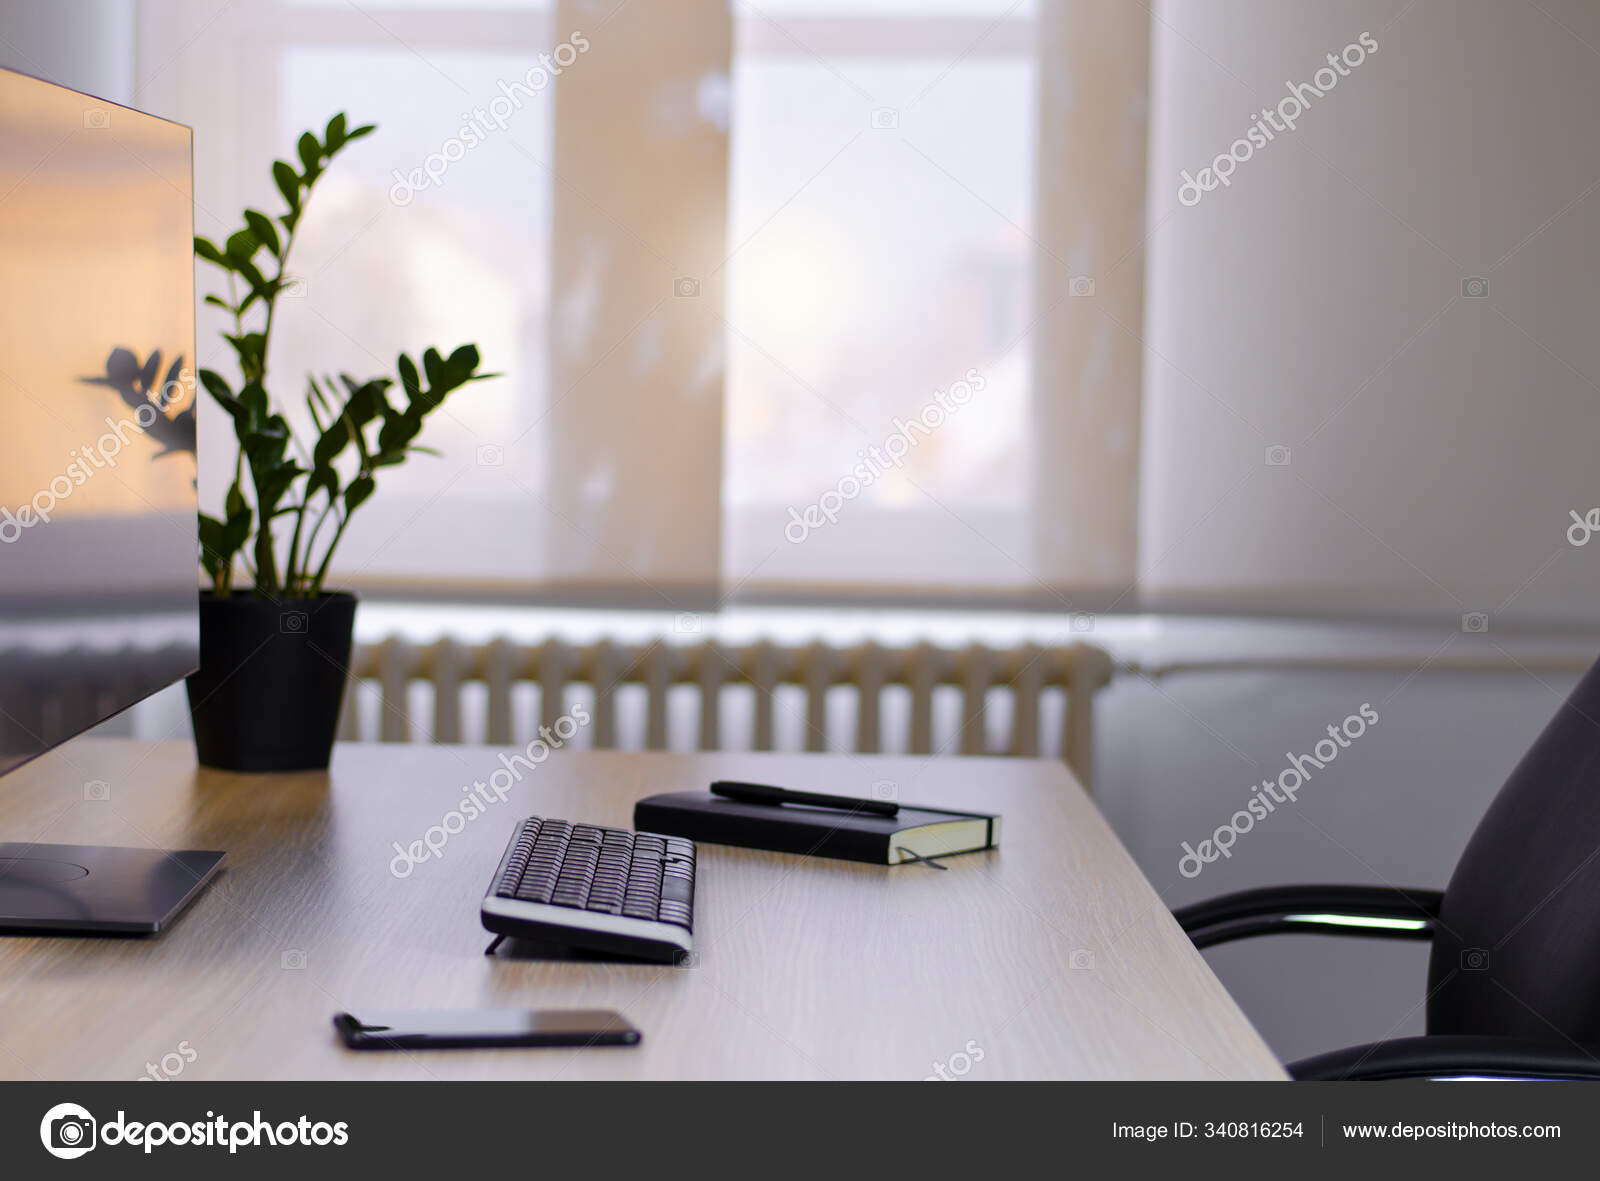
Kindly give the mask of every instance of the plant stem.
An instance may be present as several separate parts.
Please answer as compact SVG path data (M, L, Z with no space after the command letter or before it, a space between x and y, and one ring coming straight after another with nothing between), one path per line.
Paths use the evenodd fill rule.
M291 538L285 575L286 590L293 593L297 576L300 539L308 503L302 501L295 513L295 523Z
M264 512L259 478L252 463L252 483L256 490L257 529L256 546L257 571L255 580L257 592L269 595L282 592L284 588L279 584L271 521ZM265 394L268 356L277 300L296 230L290 229L286 235L283 248L278 257L278 270L273 279L271 293L264 298L266 309L257 379Z
M338 526L334 535L330 542L314 579L308 588L308 597L315 597L320 594L322 585L330 562L351 515L349 512L340 516Z

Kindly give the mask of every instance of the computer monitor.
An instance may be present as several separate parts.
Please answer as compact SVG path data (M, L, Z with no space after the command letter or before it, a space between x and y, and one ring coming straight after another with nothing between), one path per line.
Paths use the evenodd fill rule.
M0 436L0 776L191 673L198 664L195 335L191 131L186 127L18 73L0 70ZM194 877L215 869L187 854L38 845L20 833L16 842L0 845L0 929L155 930L197 887ZM15 789L16 775L0 779L0 794Z

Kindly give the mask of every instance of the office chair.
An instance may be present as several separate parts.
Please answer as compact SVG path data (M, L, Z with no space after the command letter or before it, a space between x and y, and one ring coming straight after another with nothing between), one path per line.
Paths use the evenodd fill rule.
M1470 839L1445 891L1357 886L1288 886L1241 891L1178 909L1174 915L1198 948L1267 933L1302 933L1431 940L1425 1035L1353 1047L1302 1060L1287 1067L1295 1079L1382 1079L1484 1076L1501 1078L1600 1079L1600 665L1597 660L1515 768Z

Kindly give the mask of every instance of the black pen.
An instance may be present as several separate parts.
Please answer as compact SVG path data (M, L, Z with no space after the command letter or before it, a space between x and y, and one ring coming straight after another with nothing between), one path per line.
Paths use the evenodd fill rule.
M884 817L895 817L900 807L894 802L789 790L780 787L735 781L715 781L709 786L712 794L737 801L777 806L788 805L806 805L846 812L864 813Z

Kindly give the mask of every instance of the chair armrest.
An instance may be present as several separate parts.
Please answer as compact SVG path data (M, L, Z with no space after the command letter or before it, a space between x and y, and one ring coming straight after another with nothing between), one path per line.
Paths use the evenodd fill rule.
M1261 934L1304 933L1420 940L1432 939L1443 895L1438 891L1343 885L1315 885L1260 888L1227 894L1173 911L1176 918L1197 948Z
M1468 1035L1439 1035L1392 1040L1348 1048L1301 1060L1288 1066L1290 1076L1299 1081L1324 1080L1372 1080L1464 1078L1571 1080L1600 1080L1600 1046L1517 1038Z

